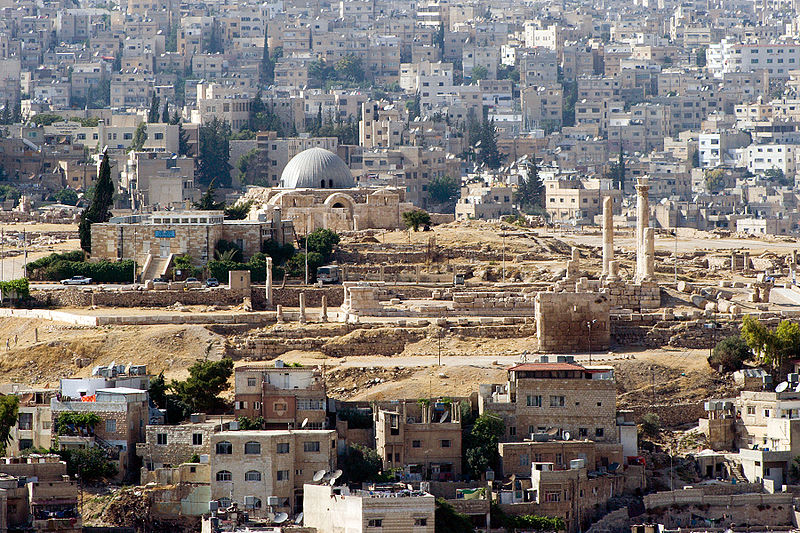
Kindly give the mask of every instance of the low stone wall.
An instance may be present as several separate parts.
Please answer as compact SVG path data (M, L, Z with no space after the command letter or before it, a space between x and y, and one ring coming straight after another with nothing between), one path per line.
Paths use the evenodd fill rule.
M703 489L694 488L681 490L661 492L644 496L644 503L647 513L643 516L650 520L655 519L669 528L682 527L689 527L698 517L711 520L721 520L720 526L784 526L793 524L793 497L792 493L758 494L713 495L705 494Z
M655 348L668 345L677 347L692 348L712 348L722 339L739 333L740 321L727 319L712 320L709 318L688 320L679 318L663 319L663 314L658 313L650 314L642 314L635 313L622 315L611 315L611 337L614 343L625 346L635 345ZM705 327L712 322L716 324L714 328Z
M675 403L664 405L642 406L626 406L625 409L633 412L633 418L636 423L640 423L644 415L650 413L656 413L659 417L660 424L664 427L675 427L687 424L696 424L698 419L703 417L706 413L704 407L703 401L695 402Z
M627 507L623 507L606 515L601 519L592 524L592 525L587 531L587 533L620 533L630 531L629 526L629 513Z

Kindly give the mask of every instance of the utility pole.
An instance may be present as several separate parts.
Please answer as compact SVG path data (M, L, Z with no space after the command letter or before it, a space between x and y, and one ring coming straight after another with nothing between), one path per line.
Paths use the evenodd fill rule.
M675 231L674 254L674 280L676 289L677 291L678 279L678 259L677 255L678 251L678 234L677 219L676 221Z
M502 234L501 232L502 240L502 279L503 283L505 283L506 277L506 273L505 250L505 240L506 234L504 231Z
M23 262L24 260L23 267L23 277L27 279L27 241L26 232L23 228L23 257L24 255Z
M594 319L590 321L587 321L588 333L588 344L589 360L589 364L593 363L592 362L591 337L592 326L598 321Z

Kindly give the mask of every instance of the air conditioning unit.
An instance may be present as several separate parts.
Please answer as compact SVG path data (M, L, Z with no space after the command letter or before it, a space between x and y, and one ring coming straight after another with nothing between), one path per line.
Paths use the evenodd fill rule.
M256 497L251 495L249 496L245 496L244 499L244 504L246 509L251 509L255 508L256 501Z
M215 500L213 501L209 501L209 512L216 512L219 508L219 502Z
M229 430L232 431L238 431L239 429L239 422L237 421L230 421L229 424Z
M267 498L267 502L268 506L272 507L276 507L280 505L280 497L270 496L268 497Z

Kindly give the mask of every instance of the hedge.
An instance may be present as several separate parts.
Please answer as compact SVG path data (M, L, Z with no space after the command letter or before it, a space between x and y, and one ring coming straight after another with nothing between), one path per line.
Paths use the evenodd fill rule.
M6 281L0 281L0 293L4 300L8 295L12 295L17 299L24 299L28 297L30 293L29 290L29 282L27 278L22 278Z
M60 260L69 261L77 261L75 262L83 261L85 256L83 250L75 250L70 252L60 253L53 253L49 255L27 263L28 272L32 272L38 269L46 267L55 262Z
M92 278L93 281L104 283L132 282L134 263L131 259L114 262L103 260L97 262L75 261L57 260L37 272L37 277L43 280L57 281L79 275Z

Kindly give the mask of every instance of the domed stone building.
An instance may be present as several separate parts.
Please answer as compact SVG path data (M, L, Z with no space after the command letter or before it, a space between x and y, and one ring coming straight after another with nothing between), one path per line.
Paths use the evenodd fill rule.
M303 151L294 156L285 167L280 179L280 186L275 188L249 187L242 200L255 200L249 217L264 220L274 220L276 211L280 210L280 218L292 220L296 232L301 235L322 228L339 232L366 229L394 229L404 227L401 214L414 208L412 204L405 202L405 192L402 188L382 187L358 187L348 166L338 155L326 149L315 147Z

